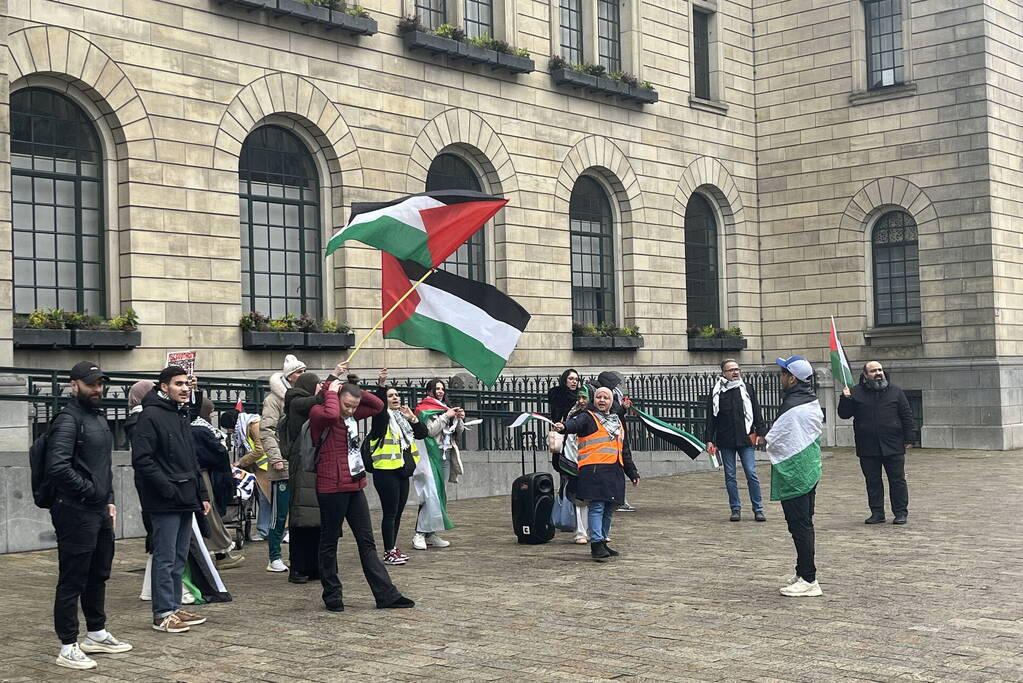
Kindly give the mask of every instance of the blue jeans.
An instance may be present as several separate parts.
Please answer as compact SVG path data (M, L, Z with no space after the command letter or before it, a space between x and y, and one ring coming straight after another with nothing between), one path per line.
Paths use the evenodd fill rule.
M258 533L264 540L268 538L272 521L272 507L271 503L263 493L262 489L257 484L254 489L257 496L257 513L256 528Z
M193 531L192 526L193 512L182 513L155 513L150 515L152 531L151 538L152 559L151 588L153 616L159 619L175 613L181 608L182 580L188 558L190 544Z
M597 501L591 500L588 504L588 521L591 543L606 541L611 529L614 513L618 505L609 501Z
M741 510L741 504L737 486L736 469L736 454L740 458L746 477L750 500L754 512L760 511L764 509L759 479L756 471L755 450L750 446L735 449L720 448L720 453L725 475L725 486L728 494L730 510Z
M281 545L283 537L287 529L286 525L289 509L289 492L287 480L271 482L272 508L272 522L267 540L268 544L268 553L270 562L281 559Z

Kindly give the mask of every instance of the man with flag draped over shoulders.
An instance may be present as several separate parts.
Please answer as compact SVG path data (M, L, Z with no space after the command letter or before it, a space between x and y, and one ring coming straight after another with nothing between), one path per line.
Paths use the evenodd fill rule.
M450 542L440 537L437 531L453 529L454 525L447 513L446 482L455 480L463 472L457 442L464 431L464 410L459 407L449 407L446 402L446 383L439 379L431 379L427 385L427 395L415 408L417 418L426 425L428 435L424 442L429 457L414 477L421 504L412 546L419 550L449 547Z
M777 358L776 363L781 367L780 380L784 394L778 417L766 436L767 450L772 465L771 500L780 500L788 527L796 549L797 559L795 573L779 591L786 597L811 597L823 595L816 577L816 567L814 563L815 537L813 522L816 488L822 473L820 438L822 433L823 413L811 384L813 369L809 361L799 356L792 356L786 359Z

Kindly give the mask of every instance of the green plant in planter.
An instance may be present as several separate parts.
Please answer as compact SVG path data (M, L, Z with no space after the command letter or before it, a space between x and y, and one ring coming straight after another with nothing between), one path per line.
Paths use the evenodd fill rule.
M370 18L370 14L361 4L357 4L350 7L342 7L343 11L350 16L361 18Z
M351 332L351 328L346 323L333 319L324 319L320 324L322 332L334 334L347 334Z
M314 318L307 314L303 314L298 318L297 325L298 331L309 333L316 333L321 331L320 323Z
M437 27L433 32L436 35L440 37L447 38L461 42L465 39L465 33L463 29L454 25L445 23Z
M717 327L709 323L708 325L700 327L699 330L698 335L703 338L712 338L716 337L717 333Z
M640 83L639 82L639 87L649 90L653 90L653 86L650 81L646 80L645 80Z
M424 29L419 15L408 15L401 18L398 23L398 30L400 34L404 34L417 31L422 32Z
M242 316L239 324L242 329L248 331L269 331L269 327L270 319L266 316L258 312L254 311Z
M724 331L724 336L729 337L739 338L743 338L743 334L740 328L736 326L733 326Z
M119 315L108 321L107 325L110 329L119 331L132 332L138 329L138 318L136 313L132 308L128 308Z
M65 325L68 329L97 330L105 327L103 319L98 316L88 314L88 312L79 313L77 312L66 312Z
M67 313L61 309L57 308L49 309L38 309L29 314L27 321L27 327L34 329L66 329Z
M30 327L29 322L29 315L17 314L13 316L13 322L12 326L16 329L21 329Z
M279 318L269 321L269 330L277 332L288 332L297 331L299 324L299 320L297 316L289 313Z
M569 67L568 61L559 55L551 55L548 59L548 70L553 71Z
M518 57L529 59L530 58L530 54L529 50L523 47L521 47L514 50L513 54Z

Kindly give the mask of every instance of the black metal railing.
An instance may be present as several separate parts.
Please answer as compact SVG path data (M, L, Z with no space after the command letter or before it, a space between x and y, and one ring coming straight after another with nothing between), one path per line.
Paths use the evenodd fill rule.
M515 431L505 425L522 412L548 413L547 396L549 389L558 383L558 376L521 375L501 378L493 385L486 387L463 387L454 382L449 386L446 403L466 409L467 419L482 419L481 423L468 430L464 445L468 450L531 450L534 444L542 451L548 425L533 420ZM640 408L697 436L702 437L706 401L718 376L714 373L658 373L625 375L621 390ZM27 402L34 436L39 434L68 400L68 371L0 367L0 373L24 376L29 381L27 394L0 394L1 402ZM265 380L206 376L200 379L200 387L213 402L217 411L233 407L240 399L246 411L259 412L269 387ZM127 395L136 381L155 379L151 373L109 372L110 381L105 391L103 404L114 434L116 448L123 449L128 446L122 425L127 417ZM776 371L753 371L744 373L744 380L754 388L762 405L765 419L769 425L776 417L782 395ZM414 408L426 395L427 378L410 377L391 380L406 404ZM664 443L647 434L634 415L625 420L633 450L660 450Z

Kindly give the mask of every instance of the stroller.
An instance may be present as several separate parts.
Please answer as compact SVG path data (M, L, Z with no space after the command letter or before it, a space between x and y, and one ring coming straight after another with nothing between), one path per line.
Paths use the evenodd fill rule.
M223 520L225 527L231 532L236 549L241 549L247 540L256 516L256 501L254 495L256 480L254 475L238 468L233 468L233 474L237 483L235 496L228 504Z

